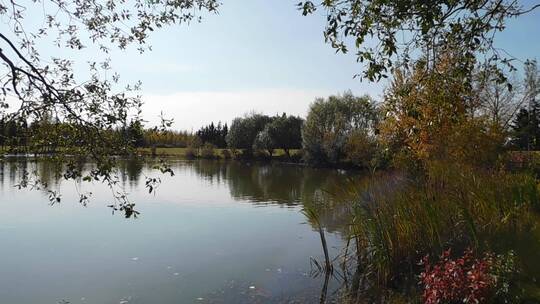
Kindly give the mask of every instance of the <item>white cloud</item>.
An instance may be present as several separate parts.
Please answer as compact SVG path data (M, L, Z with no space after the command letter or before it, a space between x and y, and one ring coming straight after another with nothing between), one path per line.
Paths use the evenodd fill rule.
M335 93L321 90L264 89L258 90L234 91L202 92L178 92L167 95L160 95L146 94L142 96L145 103L143 107L144 119L148 121L151 126L159 123L159 116L162 111L166 118L174 118L173 129L190 130L196 131L200 127L213 121L220 121L229 123L236 117L252 111L270 115L285 113L305 117L311 102L317 97L323 97Z

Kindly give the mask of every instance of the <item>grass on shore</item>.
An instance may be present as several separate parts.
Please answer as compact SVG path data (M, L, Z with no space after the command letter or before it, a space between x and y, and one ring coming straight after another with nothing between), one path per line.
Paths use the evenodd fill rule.
M157 156L166 157L172 157L189 158L187 154L190 148L166 147L161 148L156 148L156 152L155 152ZM144 148L138 148L137 150L139 154L144 156L148 156L152 155L152 150L149 146ZM232 151L229 149L214 149L214 153L217 158L228 158L224 155L228 152L223 152L227 150L230 152ZM285 156L285 151L282 149L275 149L272 158L281 158ZM299 150L290 150L291 155L297 154Z

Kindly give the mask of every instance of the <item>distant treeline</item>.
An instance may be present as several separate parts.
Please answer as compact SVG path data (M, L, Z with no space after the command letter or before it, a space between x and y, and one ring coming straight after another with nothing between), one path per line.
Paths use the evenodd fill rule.
M302 118L288 115L284 113L281 115L277 115L272 117L260 114L250 114L240 118L235 118L232 123L229 132L226 137L227 146L234 149L243 149L243 156L252 156L253 152L257 150L266 151L271 157L276 149L283 149L286 155L290 156L290 149L300 149L302 146L302 139L301 132L304 121Z
M450 83L457 82L456 87L440 88L435 85L418 88L410 84L423 76L421 69L411 71L411 75L397 73L391 87L387 91L382 101L377 102L368 96L356 96L350 92L317 99L311 104L306 119L285 114L273 116L251 113L234 119L226 133L219 133L220 145L202 137L203 130L212 129L213 124L198 131L202 146L206 144L204 155L212 155L210 149L214 146L224 147L223 138L233 157L273 156L276 149L284 150L286 158L291 158L290 150L295 150L295 158L300 158L307 163L319 165L347 165L373 169L389 166L422 166L427 162L449 159L455 162L464 162L482 166L490 166L501 156L501 152L511 150L540 150L540 70L535 60L525 64L524 79L505 84L497 82L493 75L478 74L471 83L463 84L451 74L433 75L433 83L439 83L441 76ZM433 92L451 92L462 88L457 84L465 86L459 103L443 94L439 96ZM449 56L447 60L452 61L453 57Z
M17 147L30 146L38 150L33 152L53 152L57 147L51 147L48 139L52 136L61 137L70 132L74 132L75 127L66 123L59 123L47 117L42 120L29 123L25 121L0 119L0 146L5 149L10 148L17 151ZM145 129L140 121L134 120L124 127L120 127L114 130L102 131L103 136L112 136L121 141L125 141L133 147L187 147L193 142L196 135L186 131L162 130L158 130L154 128ZM77 143L70 142L65 145L77 146Z
M423 75L413 70L411 75L398 73L382 101L378 103L368 96L355 96L350 92L317 99L311 104L306 119L284 113L273 116L251 113L234 119L230 125L220 122L205 125L195 132L165 130L145 127L140 120L133 120L123 126L101 133L135 148L146 147L164 147L189 148L186 154L195 157L213 158L220 154L226 158L271 158L276 156L276 150L280 150L280 157L320 165L349 165L373 169L403 162L413 166L438 159L450 159L488 165L494 162L503 150L540 150L540 71L534 61L527 65L522 83L515 83L512 91L509 86L492 81L473 83L474 97L462 97L458 108L446 95L438 96L430 92L450 92L451 87L445 91L435 86L416 91L410 84ZM11 149L18 154L17 147L32 147L30 152L54 153L58 148L77 147L83 144L75 141L65 142L50 139L71 138L68 132L85 132L74 125L57 122L48 115L32 122L0 119L0 146ZM51 142L62 143L62 147L53 147ZM449 81L460 81L445 74ZM215 148L227 150L216 153ZM130 150L117 153L134 153Z
M14 143L19 144L25 144L27 139L26 134L32 130L37 130L36 124L31 124L29 128L28 124L24 121L13 121L15 120L5 121L3 118L0 122L0 146L4 147L5 145Z
M136 147L179 147L183 148L189 146L193 140L195 136L191 132L185 131L174 131L170 130L162 131L157 131L153 129L143 130L142 142Z
M284 113L280 115L271 116L253 113L241 117L235 118L230 126L212 123L203 127L194 134L194 138L189 144L186 156L190 157L213 158L220 156L226 158L246 158L250 159L255 157L265 159L274 157L275 151L281 149L284 153L284 157L291 159L291 150L301 149L302 145L302 139L301 132L304 120L299 117L288 115ZM229 148L217 153L215 148Z

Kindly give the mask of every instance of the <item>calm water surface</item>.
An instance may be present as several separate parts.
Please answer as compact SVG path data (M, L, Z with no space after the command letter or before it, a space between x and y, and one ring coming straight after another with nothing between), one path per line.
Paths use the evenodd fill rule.
M279 165L263 165L210 161L172 161L175 177L160 176L148 163L140 161L122 162L121 181L142 214L136 219L124 219L121 214L112 215L108 206L111 202L110 190L102 185L77 184L55 179L53 166L43 161L0 161L0 264L0 303L20 304L53 303L313 303L319 300L324 278L310 275L310 255L319 260L323 257L319 235L313 226L300 211L303 204L312 204L350 178L347 174L334 170L313 169ZM51 206L44 191L17 190L14 186L20 181L22 168L38 171L53 187L61 190L63 202ZM334 213L324 213L321 220L327 231L327 240L334 256L342 245L342 240L334 228L339 217ZM145 177L161 177L162 181L155 195L146 193ZM93 195L87 208L78 203L76 191L91 191ZM329 297L339 284L336 280L330 280Z

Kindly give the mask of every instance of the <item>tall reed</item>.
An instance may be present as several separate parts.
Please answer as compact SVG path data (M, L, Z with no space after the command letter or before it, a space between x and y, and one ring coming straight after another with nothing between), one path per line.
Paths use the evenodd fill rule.
M417 262L426 254L439 255L442 250L450 248L462 250L468 247L484 250L494 248L504 235L513 235L533 229L537 212L540 208L540 198L536 180L530 175L501 172L484 172L465 167L446 164L432 164L426 175L421 178L407 181L394 191L381 191L381 187L373 187L372 181L364 183L361 197L352 204L353 220L349 231L358 244L358 259L363 265L363 273L379 285L394 286L401 284L406 279L412 279L418 270Z

